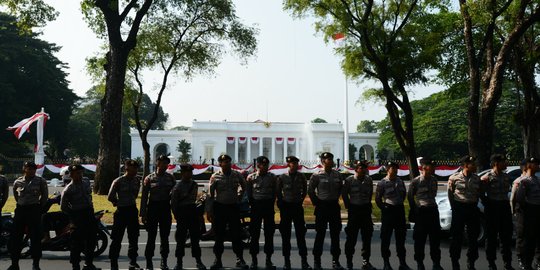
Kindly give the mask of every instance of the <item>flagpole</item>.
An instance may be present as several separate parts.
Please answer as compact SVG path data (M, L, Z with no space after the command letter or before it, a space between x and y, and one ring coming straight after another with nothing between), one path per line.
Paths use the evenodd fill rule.
M344 160L343 158L344 164L348 159L349 161L349 132L348 134L349 128L349 124L348 103L348 77L346 74L345 79L345 101L344 99L345 105L345 115L344 136Z
M36 131L36 143L35 160L35 164L42 165L44 164L44 157L45 155L43 147L44 123L44 118L45 113L44 108L41 108L41 113L42 115L38 118L37 122Z

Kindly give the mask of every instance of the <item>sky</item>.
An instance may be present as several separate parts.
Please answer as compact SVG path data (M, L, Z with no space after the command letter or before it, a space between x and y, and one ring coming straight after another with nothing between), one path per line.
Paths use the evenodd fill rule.
M212 76L198 76L187 82L181 77L176 76L163 95L162 106L165 112L169 114L168 128L182 125L190 127L193 120L204 121L251 121L261 120L273 122L308 122L317 117L322 118L331 123L345 122L345 97L346 81L340 66L341 58L333 53L336 44L324 42L322 35L315 32L313 18L296 19L283 9L281 0L234 0L238 18L245 24L259 29L257 54L243 65L237 57L225 54L220 65ZM46 0L60 12L58 18L43 28L41 38L62 47L56 56L67 65L67 70L70 87L80 97L93 85L90 77L85 70L85 59L99 53L103 42L96 37L83 20L79 5L80 1L62 1ZM362 120L381 120L387 115L382 104L366 103L357 106L356 102L364 89L378 86L373 82L354 82L348 81L348 93L349 131L354 132L358 123ZM423 98L442 89L436 86L416 87L410 99ZM156 84L151 81L159 78L158 74L150 74L145 81L150 88ZM149 91L149 96L155 101L158 91Z

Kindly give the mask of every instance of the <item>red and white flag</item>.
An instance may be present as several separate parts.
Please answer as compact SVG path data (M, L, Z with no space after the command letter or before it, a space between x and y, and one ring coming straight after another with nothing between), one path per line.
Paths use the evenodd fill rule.
M14 130L14 135L19 139L21 138L24 133L28 130L32 123L33 123L40 119L40 117L43 117L44 126L49 116L47 113L40 112L33 115L32 117L24 119L19 122L13 126L8 127L7 130Z

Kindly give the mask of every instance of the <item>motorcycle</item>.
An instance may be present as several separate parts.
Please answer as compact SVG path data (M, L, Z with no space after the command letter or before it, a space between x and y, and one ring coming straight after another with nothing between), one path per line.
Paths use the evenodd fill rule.
M66 251L70 250L71 234L73 230L72 224L69 222L69 218L64 212L48 212L53 204L60 204L61 193L55 193L52 197L48 198L42 218L44 230L44 236L42 242L42 251ZM105 224L101 220L105 213L104 209L94 213L95 220L98 226L96 238L96 246L94 252L96 257L102 254L106 249L108 245L108 241L110 234ZM29 235L26 234L23 241L26 247L30 247L30 242ZM23 248L22 256L27 257L31 255L29 249ZM50 229L56 233L54 237L48 237Z
M11 213L2 213L1 217L0 218L0 255L3 255L8 253L8 243L13 227L13 217Z

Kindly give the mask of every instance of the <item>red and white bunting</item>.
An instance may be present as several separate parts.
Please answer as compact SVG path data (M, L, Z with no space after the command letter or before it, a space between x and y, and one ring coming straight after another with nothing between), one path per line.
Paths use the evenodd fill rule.
M234 144L235 138L236 137L227 137L227 143L230 144Z
M291 145L294 144L295 144L296 140L296 138L287 138L287 144Z
M259 137L251 137L251 143L256 144L258 144L260 139Z
M282 138L284 137L276 137L275 140L276 144L283 144L284 139Z
M8 127L7 130L14 130L14 135L18 138L16 139L20 139L24 133L28 130L32 123L33 123L42 117L43 117L43 124L45 125L46 122L49 117L50 116L46 113L41 112L33 115L32 117L24 119L19 122L13 126Z
M247 141L247 137L239 137L238 140L239 144L245 144Z

